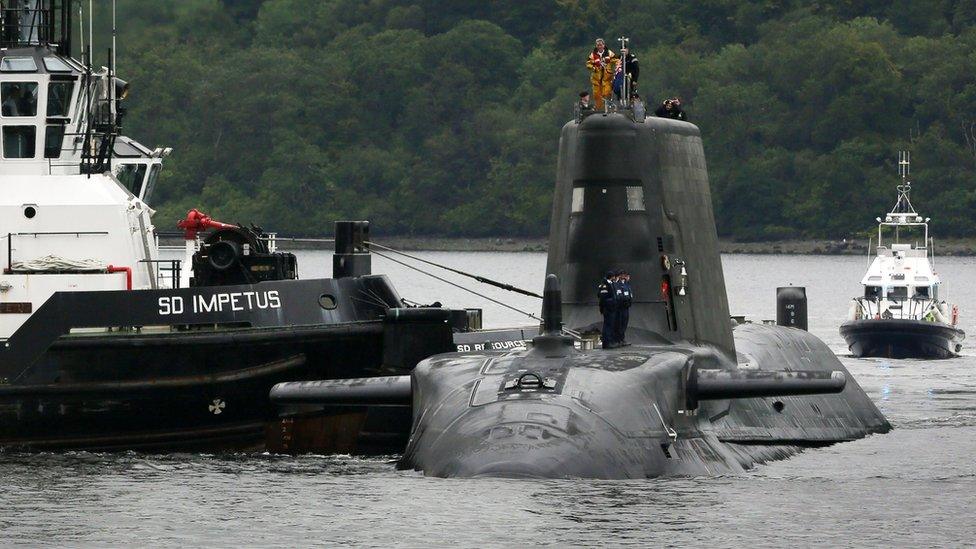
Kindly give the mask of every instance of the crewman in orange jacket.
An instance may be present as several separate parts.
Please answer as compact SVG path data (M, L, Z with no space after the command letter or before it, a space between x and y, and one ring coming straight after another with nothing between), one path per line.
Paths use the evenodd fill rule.
M607 48L603 39L599 37L595 43L595 47L587 58L586 65L591 72L591 80L595 110L604 110L604 101L612 95L612 83L616 58L615 54Z

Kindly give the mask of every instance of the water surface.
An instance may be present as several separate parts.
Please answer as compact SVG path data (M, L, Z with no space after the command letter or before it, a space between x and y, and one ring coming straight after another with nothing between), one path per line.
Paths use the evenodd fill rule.
M973 545L976 534L976 356L968 340L962 358L940 361L841 359L896 428L889 434L815 450L735 476L634 481L556 481L432 479L395 470L387 458L362 459L348 456L188 455L159 456L90 454L0 455L0 542L4 545L134 546L302 546L313 545L402 546L649 545L781 547L795 545L921 546ZM757 320L775 318L775 286L791 284L808 287L810 329L841 355L847 350L837 331L866 266L866 258L846 257L728 255L723 257L732 312ZM374 271L389 273L402 296L417 302L484 307L487 327L532 323L527 317L375 256ZM544 253L420 253L425 258L540 291L545 269ZM936 265L946 282L944 296L961 305L961 327L976 338L976 259L947 257ZM479 286L454 275L438 273L527 312L538 312L539 300ZM303 278L329 274L332 257L324 252L302 252L299 259Z

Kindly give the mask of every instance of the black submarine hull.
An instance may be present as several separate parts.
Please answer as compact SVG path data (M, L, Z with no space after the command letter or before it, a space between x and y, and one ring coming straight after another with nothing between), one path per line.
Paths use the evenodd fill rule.
M67 292L53 295L9 341L0 359L0 449L29 451L56 450L224 451L281 450L295 434L293 421L282 421L267 395L272 386L279 382L377 375L385 371L404 371L425 356L454 349L450 325L444 323L445 310L434 310L436 318L387 319L387 307L399 304L399 296L385 276L365 276L336 279L287 280L248 285L122 292ZM409 413L373 408L341 409L318 419L314 427L334 433L318 442L331 452L388 453L390 428L403 433L409 424ZM99 326L129 327L108 332L70 329ZM249 293L271 297L260 301L237 297ZM230 296L222 308L210 310L221 296Z
M741 472L760 463L788 457L804 449L853 440L892 428L829 348L812 335L795 329L748 324L735 328L735 342L740 351L737 364L699 346L639 344L624 349L575 352L563 358L535 358L530 352L481 355L440 355L423 362L413 373L414 423L411 438L399 466L437 477L583 478L624 479L690 475L716 475ZM692 410L687 403L688 371L693 365L746 374L799 371L846 374L846 383L840 393L772 396L761 398L708 399ZM554 381L553 388L505 389L528 371Z
M845 322L840 328L840 333L844 338L853 356L860 357L942 359L956 357L961 349L965 333L961 330L949 325L937 322L908 319L865 319Z
M282 385L271 394L282 401L318 397L324 402L348 403L343 394L370 402L409 402L413 415L410 437L398 466L438 477L590 478L619 479L736 473L766 461L785 458L803 449L848 441L891 430L889 423L824 342L797 328L731 323L703 150L698 128L686 122L656 118L641 119L626 111L590 114L563 126L554 196L543 307L544 329L527 351L446 353L422 361L406 379L335 382L322 386ZM607 270L629 271L633 292L626 348L581 350L599 336L602 322L596 287Z

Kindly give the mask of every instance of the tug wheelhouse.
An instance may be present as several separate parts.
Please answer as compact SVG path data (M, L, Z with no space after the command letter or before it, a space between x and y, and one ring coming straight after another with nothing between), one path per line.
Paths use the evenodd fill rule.
M92 66L90 50L83 55L83 61L72 58L70 37L71 13L68 0L18 0L0 3L0 211L0 248L3 254L0 288L0 339L8 338L57 291L152 289L159 287L158 253L148 204L163 155L119 135L127 84L114 76L112 68ZM132 165L145 166L144 180L126 185L122 181ZM116 149L139 152L116 161Z

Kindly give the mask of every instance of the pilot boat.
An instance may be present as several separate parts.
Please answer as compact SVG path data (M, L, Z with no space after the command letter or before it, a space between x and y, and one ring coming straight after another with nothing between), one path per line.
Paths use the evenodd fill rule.
M954 357L960 352L965 334L958 326L959 308L941 298L942 281L934 267L929 227L930 218L924 218L916 212L910 201L911 184L909 180L910 158L906 151L899 155L899 165L902 181L898 188L898 197L893 209L883 218L878 217L878 237L875 256L861 282L865 294L852 300L848 319L839 329L854 357L916 358L927 359ZM885 232L892 236L891 244L886 244Z
M16 0L0 3L0 248L4 253L0 282L0 450L260 450L279 422L267 392L277 382L406 370L430 354L454 349L470 326L480 325L480 311L406 308L387 276L371 274L368 221L337 222L333 276L298 280L295 255L277 250L274 235L252 227L222 223L194 210L180 223L185 239L183 259L161 258L150 202L168 148L148 147L120 134L128 84L116 76L110 54L106 68L92 63L90 36L82 60L71 57L72 2L65 0ZM367 452L396 420L380 409L358 409L330 417L336 450Z

